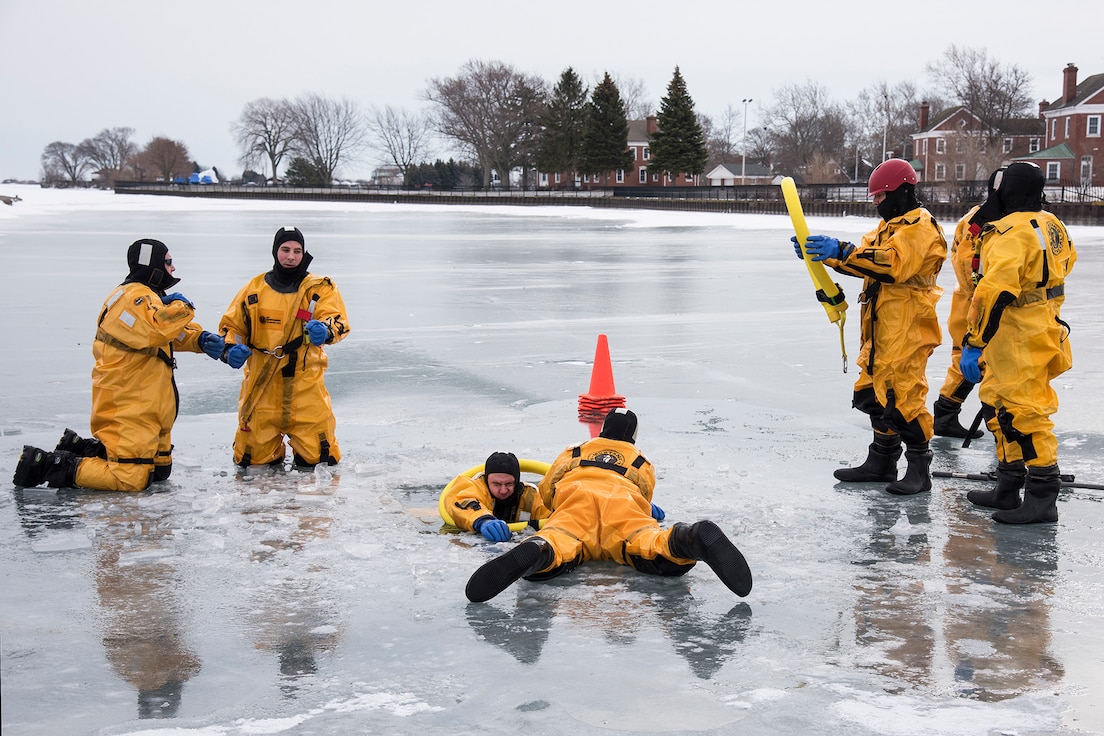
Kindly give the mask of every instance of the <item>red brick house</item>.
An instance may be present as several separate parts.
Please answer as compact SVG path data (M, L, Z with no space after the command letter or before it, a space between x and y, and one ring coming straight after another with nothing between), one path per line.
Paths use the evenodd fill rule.
M1062 97L1053 102L1040 102L1040 114L1045 124L1045 140L1043 149L1016 160L1035 162L1043 169L1049 182L1067 184L1083 188L1104 186L1104 176L1095 164L1104 162L1104 146L1102 142L1102 119L1104 115L1104 74L1092 75L1079 84L1077 80L1078 68L1072 62L1063 69Z
M931 115L929 104L923 101L919 109L919 132L912 135L915 157L912 163L921 181L929 183L971 181L986 179L992 170L1013 159L1018 160L1043 148L1044 125L1041 119L1033 118L1010 120L994 139L981 119L961 105Z
M621 169L609 172L605 175L575 175L574 187L598 186L603 187L649 187L694 186L699 185L701 177L680 173L672 179L664 173L647 171L650 157L650 143L654 134L658 129L656 116L650 116L644 120L628 120L629 128L627 146L634 156L633 168L629 170ZM552 174L540 172L538 176L538 187L543 188L563 188L568 182L566 172Z

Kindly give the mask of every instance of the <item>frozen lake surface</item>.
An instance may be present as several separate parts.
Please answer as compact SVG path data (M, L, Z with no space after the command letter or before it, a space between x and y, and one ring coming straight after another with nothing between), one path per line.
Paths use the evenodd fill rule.
M555 208L479 208L202 201L4 186L24 201L0 209L0 249L7 278L0 294L5 346L0 362L0 521L2 725L4 735L125 734L216 736L393 733L508 734L642 733L899 735L1104 733L1099 695L1104 685L1104 490L1066 489L1055 526L1002 527L964 499L976 482L937 479L932 493L896 498L875 485L835 483L831 470L864 458L870 426L849 404L856 367L842 373L838 330L829 324L789 243L789 218ZM333 474L234 475L231 454L239 374L198 354L178 355L181 400L171 480L141 495L11 488L9 480L24 443L52 448L66 426L87 434L94 320L105 296L125 275L125 248L140 236L165 240L201 323L210 330L245 280L270 267L272 232L290 224L305 231L315 273L332 275L347 302L352 334L330 352L329 378L344 458ZM499 449L544 462L590 433L576 418L578 394L587 393L598 334L608 335L617 390L641 418L639 446L659 470L655 500L674 522L715 519L745 553L756 579L750 597L737 599L702 565L680 579L654 579L615 565L592 563L548 584L521 582L486 604L468 604L462 590L471 571L511 545L440 533L437 496L449 479ZM1071 228L1079 253L1062 316L1073 326L1074 369L1057 380L1061 470L1085 482L1104 483L1104 228ZM995 465L989 436L964 449L954 440L935 439L934 470L982 473ZM876 224L863 217L809 220L812 231L856 239ZM851 361L858 352L858 280L838 277L852 304L846 336ZM928 364L933 401L951 352L948 340ZM954 279L948 265L940 278L944 320Z

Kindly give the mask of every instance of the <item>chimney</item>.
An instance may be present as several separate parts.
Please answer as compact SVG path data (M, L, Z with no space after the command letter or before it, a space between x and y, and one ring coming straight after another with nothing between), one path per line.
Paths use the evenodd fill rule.
M1077 89L1077 76L1078 68L1072 63L1068 63L1063 72L1063 102L1067 104L1072 101L1076 95Z
M658 130L657 117L653 115L649 115L646 119L646 131L649 136L654 135Z
M930 105L926 100L920 103L919 112L919 130L923 131L928 127L930 110Z
M1044 99L1039 102L1038 111L1038 118L1041 120L1045 118L1044 114L1045 110L1051 105L1048 101Z

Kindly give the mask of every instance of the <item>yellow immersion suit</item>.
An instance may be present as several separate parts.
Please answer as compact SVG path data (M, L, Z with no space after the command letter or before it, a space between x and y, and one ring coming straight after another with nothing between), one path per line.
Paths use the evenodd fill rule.
M969 232L969 224L979 207L975 206L969 210L956 226L948 260L953 267L956 279L947 325L952 345L952 353L944 383L939 394L960 403L965 399L973 385L964 378L960 369L961 345L967 329L967 316L973 297L975 288L973 275L975 270L974 257L979 253L977 238Z
M967 343L984 349L982 357L985 367L978 394L986 411L986 425L996 437L998 461L1007 463L1023 460L1027 466L1047 467L1057 464L1057 442L1050 417L1057 409L1057 396L1049 382L1073 366L1068 327L1059 317L1064 298L1064 282L1076 259L1076 252L1063 223L1048 211L1014 212L989 224L981 233L981 275L968 319Z
M540 495L553 512L537 535L548 541L554 552L554 563L527 579L542 579L542 573L561 574L588 560L611 560L650 574L681 575L694 566L695 560L675 557L668 546L671 529L663 530L651 514L651 501L655 484L654 468L632 443L598 437L563 450L539 484ZM656 567L664 568L664 562L656 558L668 559L665 572L657 572Z
M475 521L485 516L492 515L508 523L520 521L522 512L527 512L529 520L538 520L546 517L551 513L545 506L536 486L522 482L520 490L515 492L521 494L519 501L507 518L499 516L495 513L497 503L501 503L491 493L487 486L485 476L481 473L473 478L463 474L453 480L445 500L446 508L455 525L459 528L468 531L473 531Z
M854 387L854 407L870 416L873 430L885 433L897 432L908 445L925 443L933 436L933 419L926 407L927 394L926 363L942 337L935 308L943 290L935 284L948 248L940 227L925 208L916 208L901 216L880 222L875 230L867 234L845 259L827 258L824 263L841 273L864 278L861 297L861 344L857 363L861 370Z
M335 434L336 423L324 379L328 358L322 346L314 346L304 332L306 322L313 319L323 322L330 331L330 345L344 339L349 333L342 296L330 279L308 274L299 284L297 291L282 294L266 282L267 272L255 277L240 290L221 319L219 329L228 344L245 344L253 351L243 366L243 380L239 397L239 425L234 442L234 462L242 466L282 463L286 453L283 436L287 436L298 461L312 465L325 460L335 464L341 457Z
M193 321L194 309L182 300L164 304L159 294L143 283L129 282L118 286L109 296L101 309L93 351L91 432L103 444L107 458L89 457L79 461L74 480L78 487L108 491L141 491L151 484L155 466L171 466L171 430L177 414L179 397L173 374L175 351L200 352L199 337L203 329Z

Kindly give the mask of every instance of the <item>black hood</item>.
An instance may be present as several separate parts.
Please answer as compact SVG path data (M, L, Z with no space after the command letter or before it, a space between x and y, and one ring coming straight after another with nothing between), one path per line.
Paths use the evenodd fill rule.
M128 249L127 260L130 271L124 283L136 282L144 284L159 292L163 292L179 283L180 279L173 277L165 268L165 262L168 252L167 246L160 241L152 239L140 239L131 244Z
M997 190L1001 202L1002 216L1015 212L1032 212L1041 210L1043 203L1043 191L1045 183L1045 175L1037 165L1018 162L1010 165L1005 169Z
M903 183L894 190L886 192L885 197L877 206L877 210L882 219L887 222L921 206L920 201L916 198L914 185Z
M274 265L270 274L273 281L282 286L287 287L298 288L299 284L308 273L309 266L313 259L312 255L306 250L305 238L299 228L282 228L275 234L272 249L272 254ZM282 267L277 257L278 248L284 243L290 241L298 242L303 248L303 256L299 264L293 268Z

